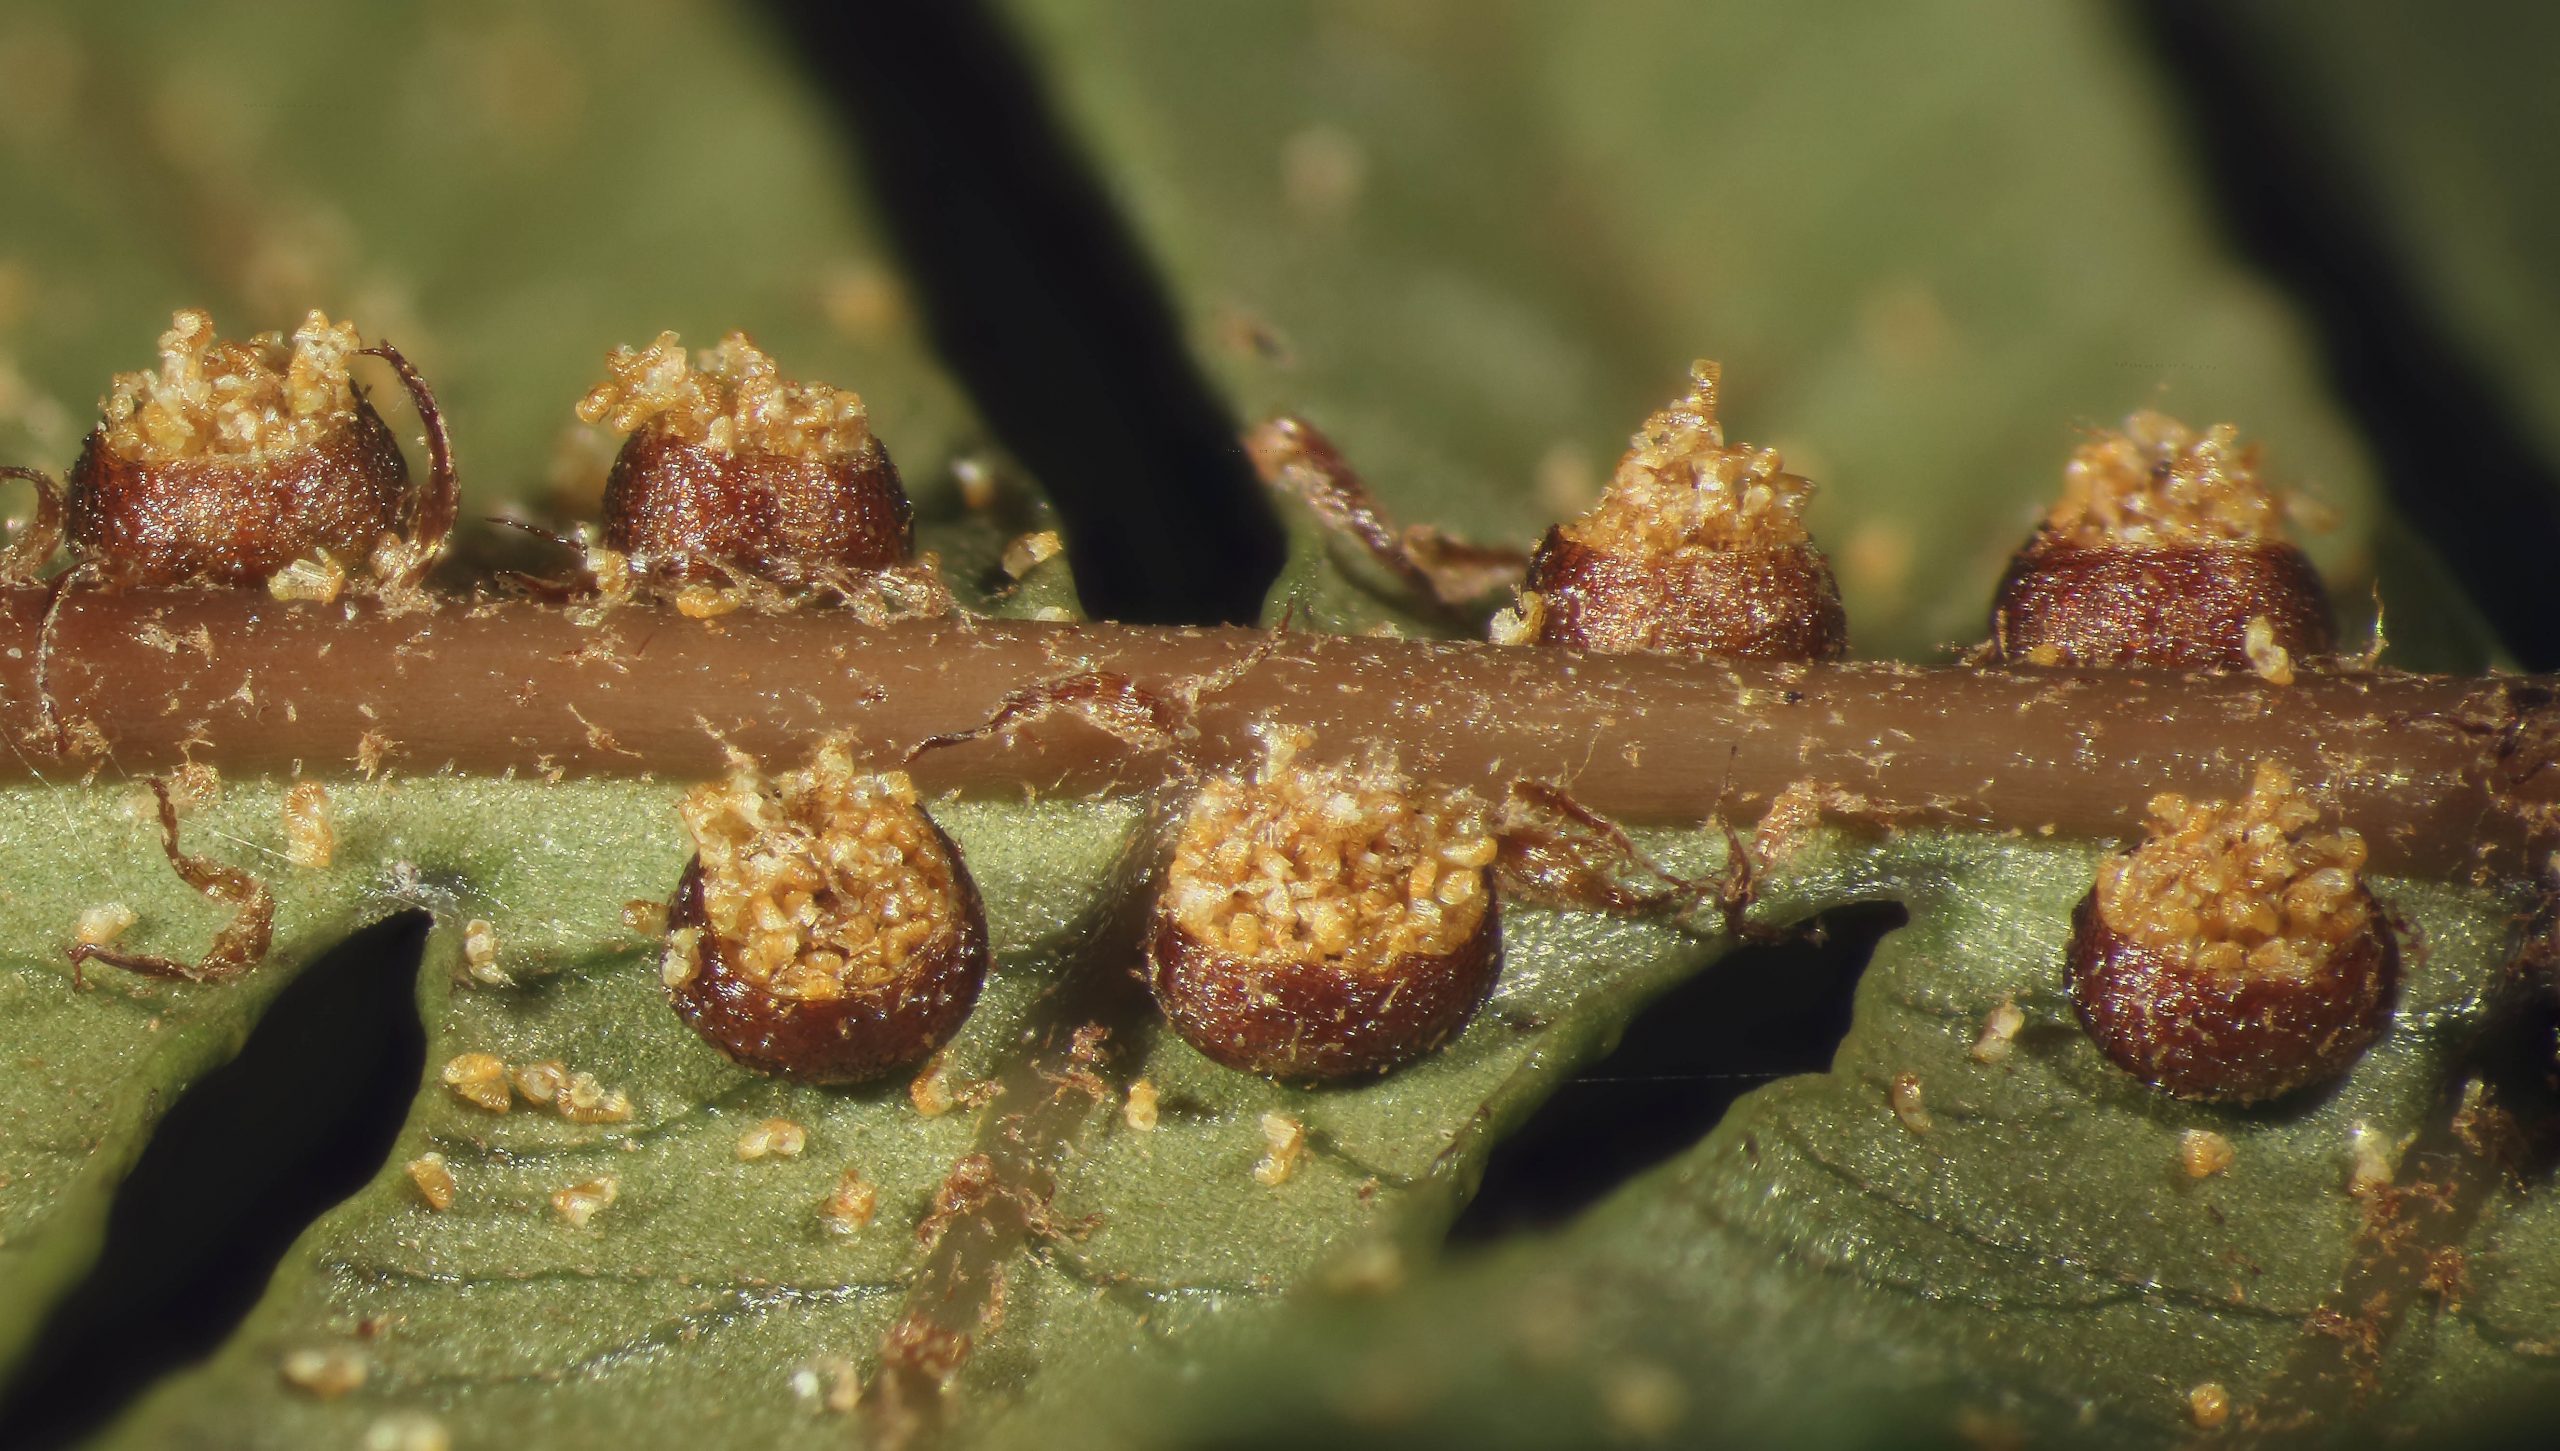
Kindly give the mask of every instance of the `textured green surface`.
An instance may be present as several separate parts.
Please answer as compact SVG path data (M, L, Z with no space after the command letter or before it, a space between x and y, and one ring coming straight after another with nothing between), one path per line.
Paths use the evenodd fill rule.
M922 1256L914 1231L951 1163L970 1150L975 1113L919 1114L901 1081L863 1091L794 1087L747 1075L695 1038L664 1005L652 943L620 925L622 901L663 896L682 862L671 787L418 781L347 798L349 854L382 848L414 864L446 921L485 916L516 988L482 988L460 979L453 933L435 938L421 992L430 1024L429 1081L385 1176L307 1234L256 1317L209 1368L177 1381L120 1433L120 1445L342 1443L382 1417L424 1411L471 1445L531 1430L560 1445L821 1442L844 1435L792 1391L794 1373L840 1355L865 1369ZM1122 1077L1146 1076L1164 1096L1157 1130L1131 1131L1108 1102L1087 1116L1054 1200L1057 1214L1093 1227L1015 1264L1003 1321L962 1380L965 1419L992 1417L1023 1390L1132 1356L1179 1354L1213 1322L1235 1322L1330 1265L1396 1262L1435 1239L1500 1131L1607 1041L1639 1003L1704 960L1715 943L1669 929L1521 911L1505 930L1513 964L1495 1001L1461 1041L1415 1070L1352 1088L1309 1093L1217 1068L1152 1025ZM1000 1073L1101 906L1099 891L1137 813L1127 807L961 805L940 810L987 896L999 971L951 1055L949 1074L961 1085ZM457 1052L493 1052L513 1065L557 1058L632 1096L628 1124L584 1126L523 1108L497 1116L459 1101L433 1075ZM366 1385L326 1403L288 1388L277 1368L287 1351L355 1342L365 1322ZM848 1163L880 1188L880 1218L857 1235L831 1235L816 1208ZM1265 1111L1289 1113L1308 1129L1313 1155L1281 1186L1255 1181ZM804 1125L810 1148L797 1160L740 1162L739 1134L770 1115ZM461 1190L450 1211L427 1210L399 1166L430 1148L446 1156ZM551 1192L609 1173L620 1197L581 1231L553 1214ZM503 815L542 820L540 835L495 848L456 825Z
M1595 1444L1601 1441L1946 1440L1997 1426L2075 1444L2173 1445L2189 1432L2188 1388L2220 1381L2242 1408L2262 1399L2349 1262L2366 1209L2345 1187L2359 1130L2394 1143L2439 1110L2513 942L2508 899L2403 882L2381 888L2430 948L2408 985L2393 1031L2333 1093L2254 1112L2179 1105L2136 1085L2101 1059L2074 1022L2054 969L2093 860L2087 851L1924 836L1877 849L1839 843L1806 859L1768 903L1779 917L1810 903L1892 896L1910 905L1912 924L1885 938L1859 987L1854 1024L1829 1073L1787 1079L1745 1097L1701 1144L1553 1237L1470 1258L1401 1298L1309 1305L1278 1335L1199 1378L1112 1384L1010 1427L1018 1444L1310 1444L1429 1435L1457 1445ZM2422 1307L2394 1344L2389 1379L2417 1401L2376 1407L2381 1423L2423 1424L2560 1377L2549 1351L2548 1196L2500 1198L2482 1237L2535 1250L2474 1257L2471 1303L2457 1316ZM2179 1168L2180 1137L2190 1127L2222 1132L2237 1149L2232 1169L2199 1182ZM1969 1056L1985 1017L2013 998L2027 1019L2008 1061L1986 1066ZM1903 1072L1919 1078L1932 1124L1915 1135L1888 1109L1887 1086Z
M2425 12L2382 3L2256 5L2233 12L2231 27L2273 97L2288 108L2343 179L2361 223L2371 226L2428 319L2445 326L2500 405L2518 415L2546 463L2560 459L2560 355L2548 343L2560 327L2560 293L2548 261L2560 247L2560 203L2547 141L2560 124L2560 94L2544 83L2546 59L2560 43L2560 19L2541 7L2515 7L2458 27L2431 25Z
M1505 1124L1607 1041L1650 993L1710 958L1715 942L1579 914L1518 913L1506 932L1512 965L1493 1007L1447 1054L1380 1083L1308 1094L1223 1071L1151 1029L1130 1067L1164 1092L1161 1127L1137 1134L1105 1104L1083 1117L1053 1209L1094 1226L1016 1260L1004 1319L959 1381L955 1414L997 1444L1296 1436L1322 1424L1523 1444L1689 1426L1740 1435L1856 1430L1895 1406L1942 1430L1981 1414L2131 1445L2174 1439L2190 1385L2219 1380L2245 1405L2264 1393L2347 1265L2364 1209L2345 1187L2359 1129L2395 1142L2437 1111L2513 943L2512 896L2384 883L2426 949L2390 1035L2336 1092L2268 1111L2172 1105L2106 1066L2071 1022L2053 967L2093 853L1963 836L1890 840L1825 839L1772 881L1759 912L1773 922L1854 900L1902 899L1914 920L1881 947L1833 1071L1778 1083L1746 1099L1704 1143L1557 1236L1433 1273L1427 1247ZM538 1430L558 1445L820 1444L846 1431L793 1389L794 1374L842 1355L865 1368L921 1257L913 1227L974 1131L973 1114L919 1115L901 1089L796 1089L745 1076L690 1036L662 1006L651 949L593 906L662 890L681 856L672 826L668 788L415 782L346 800L350 847L407 860L448 915L488 914L516 989L458 983L450 934L437 939L422 990L434 1066L462 1050L568 1062L633 1095L629 1124L578 1126L524 1109L494 1117L429 1084L383 1180L314 1227L245 1331L207 1368L176 1380L119 1431L117 1445L338 1445L384 1419L426 1414L471 1446ZM953 1057L959 1082L996 1072L1100 905L1096 890L1134 817L1127 809L952 805L943 814L988 891L1001 970ZM2449 1384L2519 1389L2538 1360L2548 1256L2512 1250L2478 1256L2464 1313L2416 1315L2386 1364L2422 1414ZM290 1390L277 1371L287 1352L354 1346L370 1370L361 1389L327 1402ZM1278 1188L1255 1182L1260 1113L1276 1108L1308 1127L1314 1155ZM853 1237L826 1233L814 1208L847 1162L882 1188L880 1218ZM1308 1305L1260 1340L1277 1291L1351 1280L1419 1284L1401 1297ZM531 794L548 830L497 852L448 827ZM797 1161L739 1162L738 1134L770 1114L804 1124L811 1146ZM451 1211L426 1211L396 1164L429 1147L446 1155L462 1188ZM2177 1168L2179 1135L2200 1126L2231 1137L2239 1160L2225 1176L2194 1183ZM2028 1016L2013 1057L1993 1067L1968 1056L1987 1012L2012 996ZM622 1194L583 1231L560 1222L547 1195L605 1173ZM2539 1200L2502 1201L2477 1232L2495 1246L2529 1239ZM1914 1135L1888 1109L1886 1084L1916 1073L1934 1122Z
M195 1078L232 1056L276 991L313 957L386 906L382 880L353 872L278 874L278 928L269 968L233 989L212 993L100 969L89 993L75 992L63 953L83 908L121 901L140 917L124 945L193 958L226 917L180 883L160 855L155 803L137 784L111 783L0 793L0 835L9 865L0 880L0 1040L0 1318L0 1360L15 1358L51 1301L89 1266L104 1232L107 1203L158 1117ZM248 843L251 856L281 848L282 822L273 794L235 798L191 820L190 832L222 833Z

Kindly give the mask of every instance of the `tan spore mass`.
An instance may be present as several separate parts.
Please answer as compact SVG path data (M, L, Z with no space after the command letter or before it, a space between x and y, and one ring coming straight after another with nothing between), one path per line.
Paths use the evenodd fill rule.
M809 767L764 782L746 773L690 791L679 809L700 856L705 916L734 968L784 1000L824 1001L896 980L914 955L950 930L960 896L951 860L904 774L873 775L857 770L841 747L822 750Z
M1561 528L1574 541L1603 552L1669 561L1690 554L1802 545L1810 539L1801 517L1813 489L1812 481L1786 472L1776 449L1727 444L1717 415L1720 365L1703 359L1693 365L1690 391L1650 416L1629 445L1599 503L1589 513Z
M2238 802L2197 804L2171 792L2150 801L2150 838L2132 851L2111 857L2098 869L2096 906L2106 925L2128 940L2210 973L2305 979L2318 972L2333 954L2370 929L2373 906L2358 880L2367 848L2357 832L2311 833L2321 814L2282 766L2260 764L2248 794Z
M158 343L158 369L115 374L102 408L104 445L119 457L141 464L166 464L195 458L224 457L253 461L315 445L346 425L358 405L349 365L364 345L352 323L334 323L315 309L290 337L270 331L239 342L218 339L210 313L190 308L177 313Z
M2241 444L2236 426L2223 422L2198 432L2162 412L2144 410L2130 415L2121 430L2100 432L2077 448L2066 468L2064 495L2044 521L2049 534L2077 546L2187 547L2281 542L2283 534L2284 501L2259 479L2257 446Z
M590 391L577 408L579 418L629 434L651 428L678 442L695 444L725 456L745 451L814 459L849 457L861 452L871 439L866 405L855 391L782 379L774 359L756 347L744 332L730 332L720 343L689 358L676 333L668 330L643 349L618 348L606 358L607 380Z
M1331 962L1352 971L1377 972L1405 959L1450 954L1475 934L1486 912L1485 873L1495 849L1481 808L1464 799L1414 792L1393 770L1376 765L1309 768L1295 764L1303 739L1275 736L1261 770L1249 781L1220 778L1204 785L1177 838L1167 876L1166 903L1176 924L1195 941L1249 959Z

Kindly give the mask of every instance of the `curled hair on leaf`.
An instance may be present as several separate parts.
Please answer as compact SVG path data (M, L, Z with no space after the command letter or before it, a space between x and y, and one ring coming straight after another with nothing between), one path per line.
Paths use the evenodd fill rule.
M1635 915L1689 912L1718 895L1717 884L1672 873L1635 843L1620 823L1582 804L1561 787L1542 782L1514 782L1495 824L1498 879L1508 896L1537 905Z
M0 466L0 479L18 479L30 484L34 497L34 511L5 551L0 551L0 584L32 584L40 579L46 566L62 545L64 534L64 502L62 486L50 475L37 469L15 466Z
M1495 878L1506 898L1547 907L1686 920L1713 909L1724 932L1741 940L1781 936L1746 920L1764 864L1758 849L1721 817L1715 819L1727 846L1725 865L1713 875L1685 876L1671 870L1636 843L1621 823L1575 799L1566 789L1543 781L1514 781L1493 825L1499 850Z
M101 944L78 942L68 949L76 986L85 987L85 965L93 960L148 976L202 984L218 984L235 980L263 962L271 945L275 903L265 884L244 870L181 852L177 811L165 780L154 776L145 781L157 801L163 852L179 878L212 901L233 908L236 913L194 964L162 956L122 952Z
M1121 672L1096 670L1080 671L1041 680L1007 693L985 720L975 726L928 737L909 750L904 762L911 766L931 752L1004 735L1009 730L1058 714L1070 715L1138 750L1166 752L1172 759L1177 780L1187 781L1200 771L1190 752L1198 736L1196 719L1202 700L1240 681L1274 653L1289 624L1285 618L1280 627L1265 633L1256 646L1225 667L1161 686L1151 686Z

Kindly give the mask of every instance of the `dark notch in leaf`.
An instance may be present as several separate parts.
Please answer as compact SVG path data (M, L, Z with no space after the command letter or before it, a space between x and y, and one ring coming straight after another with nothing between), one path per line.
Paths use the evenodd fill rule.
M2462 586L2527 668L2546 669L2560 660L2560 626L2547 607L2547 564L2560 549L2560 484L2480 364L2427 308L2374 221L2376 209L2329 138L2319 135L2287 93L2272 34L2218 7L2188 1L2127 9L2180 103L2177 113L2234 246L2272 277L2314 325L2329 378L2379 461L2393 504L2461 574Z
M97 1266L61 1302L0 1397L0 1445L30 1451L68 1444L97 1429L161 1376L221 1346L260 1295L286 1250L314 1219L379 1172L418 1087L426 1046L412 997L425 919L411 914L372 926L325 955L280 993L235 1060L207 1077L167 1114L115 1199Z
M1281 539L1235 440L1236 427L1194 368L1151 268L1052 114L1042 87L1009 39L974 0L924 6L773 0L772 11L862 145L881 212L924 299L937 345L1013 452L1040 478L1064 518L1083 598L1097 617L1168 624L1252 621L1281 562Z
M1806 936L1739 949L1683 983L1633 1019L1616 1051L1565 1086L1493 1151L1475 1197L1450 1231L1453 1241L1486 1241L1516 1231L1557 1225L1598 1202L1633 1177L1705 1137L1739 1096L1780 1076L1826 1070L1851 1024L1851 1003L1860 977L1883 935L1907 923L1908 913L1899 903L1877 902L1826 913Z

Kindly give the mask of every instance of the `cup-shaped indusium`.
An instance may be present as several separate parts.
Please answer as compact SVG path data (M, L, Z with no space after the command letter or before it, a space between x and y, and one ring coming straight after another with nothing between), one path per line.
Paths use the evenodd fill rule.
M208 313L180 311L159 342L159 368L115 375L100 422L66 480L67 534L75 555L104 582L124 586L208 585L259 586L298 560L329 556L345 564L366 560L397 526L411 486L408 469L391 430L354 386L348 367L364 345L353 327L313 312L289 338L269 332L240 342L219 340Z
M859 772L840 748L828 747L808 767L767 781L747 771L689 792L680 811L696 849L670 905L662 976L675 1011L705 1039L745 1067L806 1082L843 1083L874 1079L924 1059L956 1033L978 996L988 963L985 910L958 848L920 806L905 776Z
M773 360L739 332L690 359L673 333L663 333L645 349L618 348L607 360L608 379L580 402L579 417L629 434L607 479L604 503L607 545L631 558L646 576L667 583L721 583L733 577L800 586L900 566L913 555L912 510L893 462L873 432L862 399L851 391L782 379Z
M2280 767L2261 765L2248 795L2236 802L2198 804L2168 793L2152 800L2147 840L2102 862L2094 886L2075 911L2068 966L2070 995L2081 1020L2103 1053L2128 1071L2178 1098L2244 1104L2271 1099L2339 1076L2388 1026L2397 989L2399 961L2386 914L2359 876L2367 848L2354 831L2316 832L2319 814Z
M1830 565L1811 541L1800 517L1812 490L1810 481L1785 471L1776 450L1726 444L1716 412L1720 370L1703 360L1694 367L1691 391L1650 417L1625 453L1599 503L1588 514L1550 529L1532 558L1518 606L1497 620L1494 637L1505 642L1559 644L1594 650L1793 661L1837 658L1846 648L1845 618Z
M1423 791L1384 765L1302 766L1284 746L1252 778L1211 778L1197 789L1174 834L1147 939L1152 986L1165 1017L1195 1049L1229 1067L1286 1079L1331 1079L1378 1073L1433 1052L1462 1030L1489 994L1501 969L1499 912L1489 872L1496 851L1481 808L1466 798Z
M1994 602L1993 644L2001 660L2042 665L2246 669L2332 651L2334 636L2327 595L2312 562L2284 533L2284 504L2258 477L2255 448L2240 444L2231 424L2194 432L2161 413L2143 412L2080 446L2067 468L2065 494L2013 560Z

